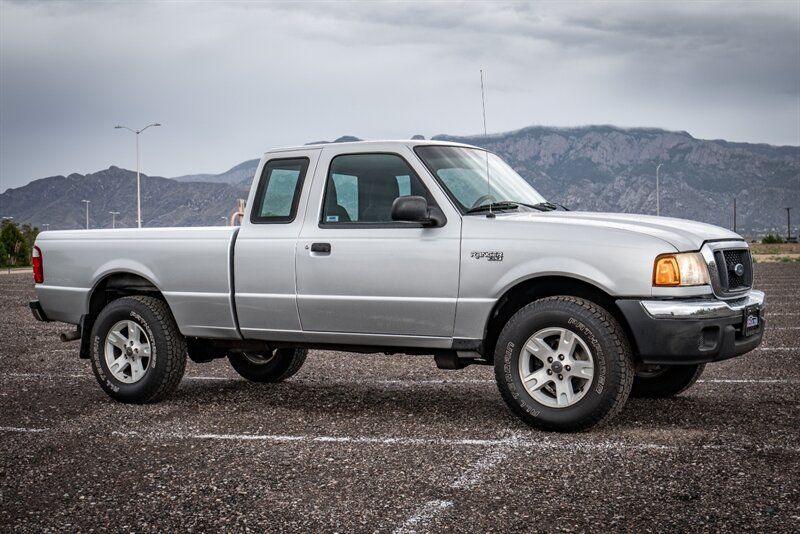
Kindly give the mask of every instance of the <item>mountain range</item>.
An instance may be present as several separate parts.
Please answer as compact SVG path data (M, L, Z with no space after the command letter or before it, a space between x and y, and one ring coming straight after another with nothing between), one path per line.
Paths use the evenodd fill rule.
M786 206L800 207L800 147L696 139L688 133L651 128L621 128L610 126L563 128L533 126L512 132L474 136L437 135L433 139L468 143L489 149L501 156L548 199L576 210L655 213L655 168L660 163L661 214L707 222L731 228L733 221L733 198L737 198L737 231L753 234L786 230ZM85 221L83 199L90 199L90 227L111 227L110 211L119 211L118 226L134 226L135 172L113 167L94 173L43 178L0 194L0 213L22 223L49 224L51 229L84 227ZM257 158L240 163L222 174L197 174L171 178L142 176L143 219L146 226L194 225L218 225L233 209L237 198L245 198L258 162ZM358 140L347 135L332 142Z

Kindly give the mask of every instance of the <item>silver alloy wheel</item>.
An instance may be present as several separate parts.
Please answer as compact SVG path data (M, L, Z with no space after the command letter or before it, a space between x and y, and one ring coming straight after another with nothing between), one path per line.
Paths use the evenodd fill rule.
M104 353L107 366L113 377L120 382L130 384L138 382L146 373L149 368L151 359L151 347L149 338L143 328L133 320L124 320L116 323L109 331L106 336Z
M534 400L543 405L554 408L566 408L579 402L589 390L594 377L594 364L592 354L584 340L577 334L570 330L559 327L549 327L536 332L527 340L520 353L519 362L519 374L525 388Z

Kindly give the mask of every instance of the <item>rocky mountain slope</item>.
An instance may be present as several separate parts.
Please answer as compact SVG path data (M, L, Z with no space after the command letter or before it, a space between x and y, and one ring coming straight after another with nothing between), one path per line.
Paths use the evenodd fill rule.
M501 134L465 137L442 135L433 138L464 142L488 148L505 158L515 169L549 199L577 210L655 213L655 166L661 162L661 213L732 227L733 197L737 198L739 231L753 234L770 231L785 231L785 206L795 206L796 220L800 217L800 147L786 147L696 139L687 133L644 128L625 129L608 126L556 128L538 126ZM20 222L49 223L52 229L84 226L83 198L93 200L90 209L92 227L110 226L108 211L121 211L120 225L134 225L135 173L113 167L93 174L60 176L42 179L0 195L0 212ZM148 226L220 224L233 207L237 198L244 198L259 160L243 162L224 173L189 175L174 179L143 177L143 218ZM357 140L348 136L333 141Z
M90 228L110 228L112 223L111 211L121 212L116 218L117 227L133 227L136 223L136 172L112 166L108 169L85 175L56 176L33 181L24 187L6 190L0 197L0 212L13 216L15 221L20 223L29 222L35 225L49 224L50 230L85 227L85 207L81 200L90 200ZM246 198L248 186L202 182L180 182L167 178L142 176L142 218L145 226L189 226L222 224L222 216L228 216L235 206L236 198Z
M592 126L580 128L530 127L514 132L485 136L464 137L443 135L433 138L467 143L487 148L499 154L548 199L565 205L572 209L637 213L655 213L655 167L660 163L661 214L697 220L731 228L733 217L733 197L737 198L738 230L757 231L772 228L785 228L785 206L796 206L800 212L800 147L786 147L696 139L685 132L673 132L656 129L625 129L608 126Z

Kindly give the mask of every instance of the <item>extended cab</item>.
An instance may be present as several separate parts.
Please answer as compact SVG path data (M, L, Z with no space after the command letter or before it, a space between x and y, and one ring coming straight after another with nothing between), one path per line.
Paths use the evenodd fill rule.
M623 406L629 395L655 397L673 396L695 383L706 363L741 355L759 346L764 330L764 293L752 289L753 269L749 248L738 234L710 225L671 218L567 211L547 201L498 156L470 145L427 141L336 143L266 152L258 167L241 227L129 229L43 232L33 252L37 299L30 304L36 318L78 325L61 337L80 340L80 357L89 359L99 383L110 396L124 402L156 402L178 387L187 357L199 362L227 356L237 373L254 382L278 382L298 371L309 348L434 355L438 367L456 369L472 364L493 365L501 394L513 411L538 429L577 430L604 422Z

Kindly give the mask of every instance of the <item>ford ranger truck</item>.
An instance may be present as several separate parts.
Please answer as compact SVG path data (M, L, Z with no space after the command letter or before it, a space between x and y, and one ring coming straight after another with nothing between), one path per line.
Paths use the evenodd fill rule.
M497 155L473 146L424 140L313 145L269 151L260 161L240 227L216 227L49 231L38 235L33 258L37 297L30 305L37 319L78 325L61 338L80 339L79 357L89 359L98 383L109 396L126 403L158 402L178 387L188 358L201 363L226 356L235 371L248 380L273 384L292 377L303 365L308 349L432 355L439 368L459 369L471 364L493 365L501 397L524 422L539 429L571 431L589 428L611 419L630 397L670 397L687 389L699 378L706 364L745 354L759 346L764 330L765 294L753 289L753 267L747 243L739 235L716 226L666 217L566 211L549 202Z

